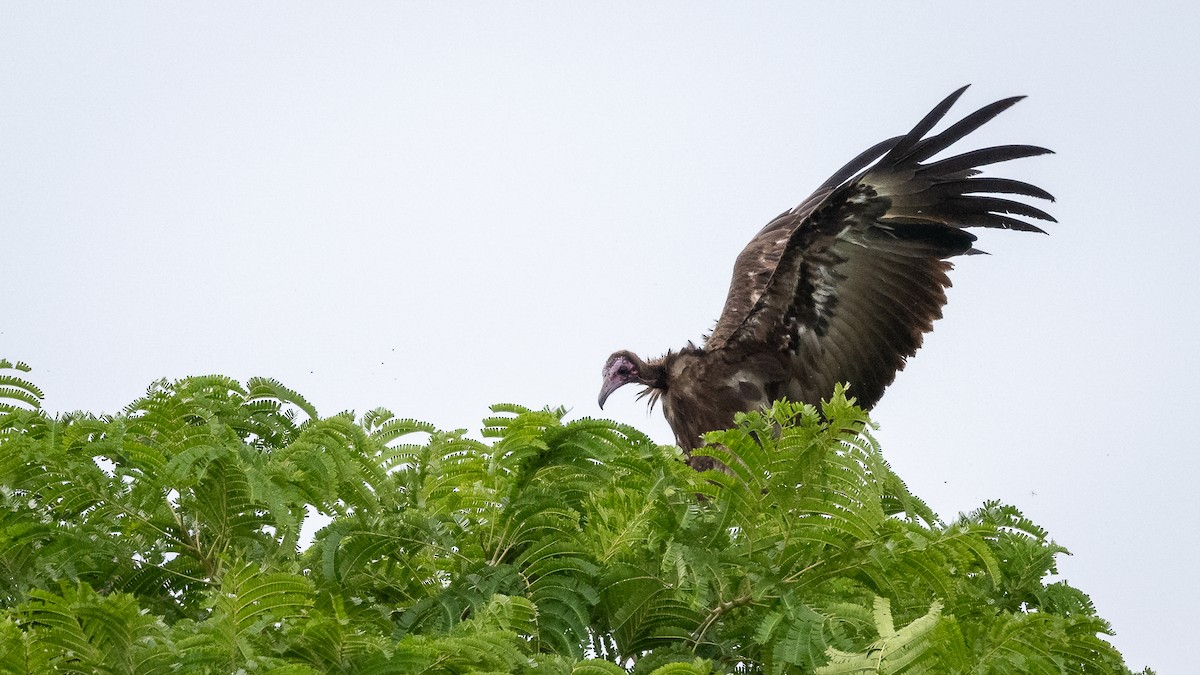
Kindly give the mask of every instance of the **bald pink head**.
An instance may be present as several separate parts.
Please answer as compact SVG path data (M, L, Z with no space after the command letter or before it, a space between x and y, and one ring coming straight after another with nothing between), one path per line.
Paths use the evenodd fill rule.
M603 382L601 391L598 399L598 403L601 409L609 396L617 389L631 382L641 381L641 375L639 367L640 360L634 355L626 351L618 351L611 355L606 362L602 371Z

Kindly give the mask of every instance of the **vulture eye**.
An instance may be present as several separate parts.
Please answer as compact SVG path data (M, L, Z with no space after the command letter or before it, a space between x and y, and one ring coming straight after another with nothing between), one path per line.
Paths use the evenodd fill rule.
M618 375L624 377L630 375L630 368L627 366L620 366L617 371Z

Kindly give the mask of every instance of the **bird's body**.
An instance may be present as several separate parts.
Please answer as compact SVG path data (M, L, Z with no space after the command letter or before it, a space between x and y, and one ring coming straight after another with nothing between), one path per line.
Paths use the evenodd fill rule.
M1053 221L1050 215L1025 203L995 196L1001 194L1053 199L1045 190L1015 180L978 177L980 166L1050 152L1040 147L1020 145L991 147L937 160L931 158L1015 103L1020 97L999 101L974 112L935 136L926 136L966 88L962 88L940 103L908 134L879 143L850 162L798 206L785 212L764 227L738 256L726 304L714 330L699 348L692 345L647 362L629 351L616 351L605 364L600 404L618 387L632 382L643 385L652 402L659 401L680 446L689 453L702 444L702 433L732 426L737 412L755 410L781 397L814 404L829 396L838 382L849 383L861 406L872 408L942 313L952 256L974 253L975 236L962 228L981 227L1042 231L1018 216ZM708 469L710 461L696 457L692 466Z
M664 358L668 386L661 396L663 412L676 437L676 442L689 452L700 444L701 435L712 430L733 427L736 412L758 409L782 397L787 396L793 378L788 368L786 356L766 352L753 353L740 361L732 350L715 350L710 353L698 348L689 348ZM709 468L706 457L698 468ZM693 458L692 462L695 466L703 458Z

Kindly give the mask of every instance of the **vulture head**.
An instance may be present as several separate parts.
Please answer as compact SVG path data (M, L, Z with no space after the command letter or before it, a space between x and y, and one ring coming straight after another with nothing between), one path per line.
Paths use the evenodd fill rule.
M665 373L661 365L646 362L635 354L626 350L622 350L613 353L607 360L602 371L602 387L598 400L601 409L609 396L617 389L629 383L637 383L647 388L639 398L653 391L660 393L665 387Z

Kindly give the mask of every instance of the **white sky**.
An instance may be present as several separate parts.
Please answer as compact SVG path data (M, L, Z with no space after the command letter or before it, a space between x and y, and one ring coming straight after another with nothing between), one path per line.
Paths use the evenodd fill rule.
M1194 209L1198 106L1197 5L1186 3L821 3L492 4L450 3L1 3L0 12L0 356L28 361L51 410L118 411L157 378L209 373L275 377L309 397L323 414L381 406L449 428L476 428L492 402L569 406L576 416L595 415L602 360L617 347L652 355L701 337L719 314L734 256L763 223L803 198L841 164L877 140L903 132L957 85L974 83L954 115L1014 93L1031 95L968 142L1045 144L1059 154L1010 164L1003 173L1044 186L1059 197L1050 236L984 232L982 246L994 255L961 261L945 318L875 411L886 455L914 491L948 519L993 497L1015 503L1076 555L1061 562L1064 577L1091 595L1133 668L1151 664L1162 674L1188 672L1197 624L1198 458L1191 435L1200 362L1192 345L1200 296L1193 263L1200 242ZM604 413L670 442L666 423L621 389Z

